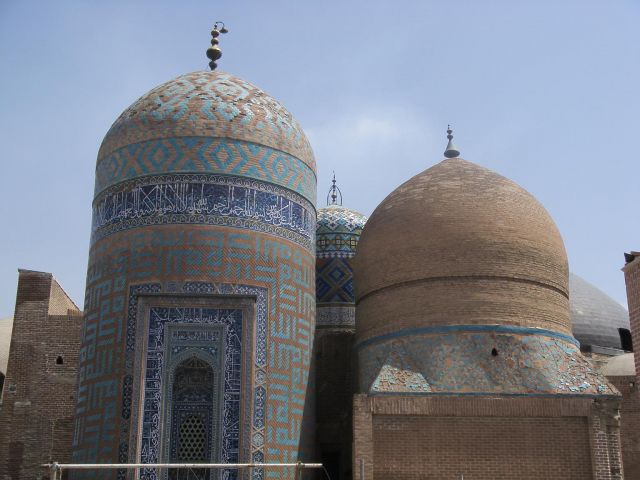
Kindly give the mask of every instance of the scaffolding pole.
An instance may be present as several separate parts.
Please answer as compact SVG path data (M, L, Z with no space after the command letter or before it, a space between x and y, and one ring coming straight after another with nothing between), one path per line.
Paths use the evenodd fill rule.
M191 469L195 468L200 469L204 468L209 469L243 469L247 468L251 469L256 468L296 468L296 478L299 479L303 469L316 469L323 468L322 463L305 463L301 462L293 463L157 463L153 464L149 463L99 464L62 464L55 462L41 465L50 471L50 480L61 480L61 475L63 470L90 470L121 469L131 470L134 469L151 469L155 468L166 469Z

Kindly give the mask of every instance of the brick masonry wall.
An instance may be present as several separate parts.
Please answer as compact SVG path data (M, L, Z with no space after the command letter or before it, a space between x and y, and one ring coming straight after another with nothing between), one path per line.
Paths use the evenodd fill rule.
M618 401L613 399L603 401L586 398L545 398L541 397L517 398L483 397L376 396L356 395L354 399L354 479L370 480L392 477L398 479L436 478L441 479L486 479L569 478L620 479L619 438L616 420Z
M69 462L76 391L77 360L80 339L81 313L49 273L20 270L7 378L3 393L3 408L0 414L0 479L7 480L46 478L45 472L39 465L48 461Z
M554 418L444 417L382 416L373 417L374 464L374 479L394 478L399 479L469 479L490 479L494 480L556 478L582 480L591 476L590 451L587 420L583 417Z
M626 289L631 331L634 350L640 349L640 257L636 257L633 261L627 264L623 269L625 277ZM636 376L640 378L640 355L635 355Z
M640 392L635 376L621 376L617 377L607 377L622 394L623 396L621 407L621 421L620 430L622 457L624 468L625 478L632 479L640 478Z

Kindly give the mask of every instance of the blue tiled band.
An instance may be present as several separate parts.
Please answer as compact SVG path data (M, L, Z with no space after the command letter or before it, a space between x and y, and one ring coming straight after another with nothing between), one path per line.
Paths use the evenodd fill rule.
M147 175L174 173L202 173L236 175L272 183L289 189L301 195L314 204L316 199L316 176L312 168L301 160L289 154L263 145L227 138L203 137L176 137L165 139L150 140L125 146L100 159L96 167L95 193L96 197L107 188L130 179Z
M173 174L167 175L147 176L120 184L105 191L95 200L93 210L92 243L113 233L127 229L149 225L172 224L195 224L226 225L269 233L286 238L302 245L311 251L315 233L315 212L312 204L299 195L280 187L263 182L235 176L203 174Z
M538 335L555 338L571 343L579 347L579 342L572 336L549 330L537 328L523 327L500 325L451 325L447 326L443 326L425 327L406 329L391 333L370 338L356 344L356 348L360 349L370 345L392 339L418 335L440 334L453 333L501 333L525 335Z

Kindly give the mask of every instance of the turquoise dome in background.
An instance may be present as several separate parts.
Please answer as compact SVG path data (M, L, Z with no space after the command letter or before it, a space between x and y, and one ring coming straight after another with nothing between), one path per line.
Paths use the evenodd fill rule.
M316 279L317 325L321 327L342 327L353 328L355 324L355 295L353 279L352 259L356 252L356 248L367 218L360 213L340 205L333 204L319 209L316 233Z
M317 258L330 258L334 257L345 258L349 258L355 256L355 249L367 219L367 217L357 211L338 205L330 205L318 209L318 218L316 232L316 252Z

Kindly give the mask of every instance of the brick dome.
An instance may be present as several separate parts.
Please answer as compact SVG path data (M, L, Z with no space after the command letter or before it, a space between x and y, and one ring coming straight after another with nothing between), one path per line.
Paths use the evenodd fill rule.
M367 222L359 243L354 268L357 308L356 324L358 340L419 328L458 325L496 325L540 328L571 336L569 312L567 259L562 239L551 217L535 198L513 182L487 169L458 158L445 160L417 175L393 191L377 208Z
M198 71L180 76L151 90L136 101L119 116L104 138L98 156L95 194L116 183L137 176L154 173L161 169L163 173L180 172L233 174L269 180L302 194L315 203L316 166L311 147L300 125L280 103L255 86L230 74L219 71ZM201 139L214 137L246 142L244 151L236 152L230 147L205 142ZM158 139L168 139L156 148L146 148L143 154L121 150L133 144L145 147L144 143ZM255 144L271 148L280 156L274 161L256 157ZM300 160L308 168L301 172L292 158ZM138 161L131 165L129 156L137 155ZM188 155L194 149L198 155Z

